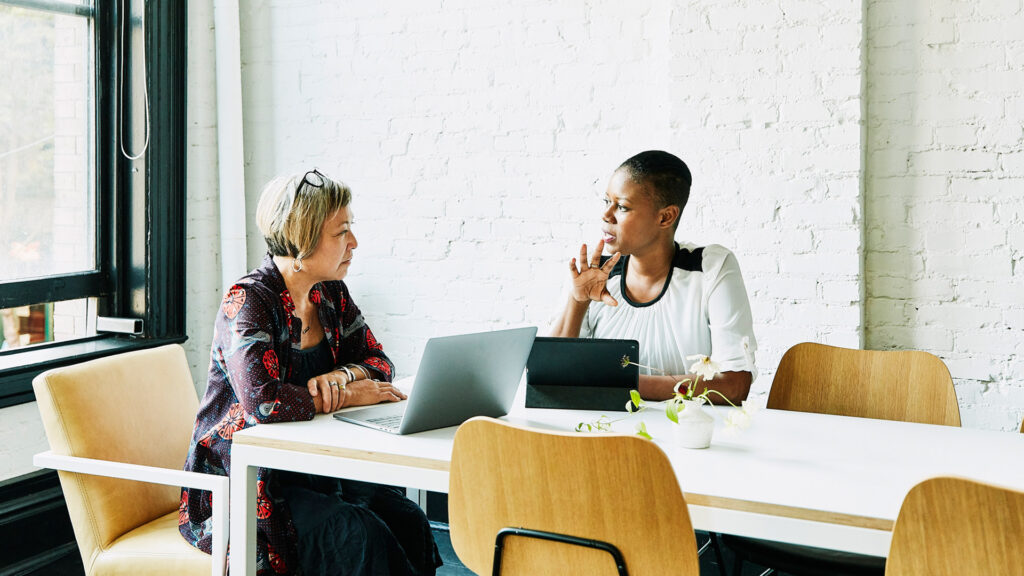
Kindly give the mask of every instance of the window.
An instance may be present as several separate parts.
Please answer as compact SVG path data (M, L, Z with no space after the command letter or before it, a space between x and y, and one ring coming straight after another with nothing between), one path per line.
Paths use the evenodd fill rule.
M33 9L30 4L0 6L0 69L5 70L4 88L0 88L0 256L6 264L0 270L0 282L10 289L17 283L35 279L96 274L100 270L96 230L97 208L95 185L95 92L94 22L92 5L70 3L47 10ZM29 302L39 283L27 283L28 293L18 300L6 298L8 304L24 304L0 309L0 351L88 334L88 312L96 310L84 299L55 303Z
M183 340L184 271L185 81L186 3L133 0L0 0L0 147L0 407L32 400L31 378L45 369L131 348ZM143 318L144 333L136 336L96 333L98 316ZM146 151L136 160L126 155Z

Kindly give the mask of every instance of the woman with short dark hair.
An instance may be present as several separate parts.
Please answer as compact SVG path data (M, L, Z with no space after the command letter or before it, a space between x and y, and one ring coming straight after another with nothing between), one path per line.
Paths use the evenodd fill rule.
M738 405L747 396L756 371L754 364L755 341L750 305L738 262L732 252L720 245L699 246L675 240L675 234L692 185L691 171L681 159L667 152L655 150L640 153L624 161L611 176L604 198L605 207L601 215L602 238L591 255L584 244L577 259L570 261L571 289L552 331L552 336L638 340L640 347L639 363L662 371L659 375L642 368L638 390L645 399L668 400L677 382L695 377L688 373L687 356L702 355L712 357L722 370L712 381L701 381L699 393L710 386ZM607 248L611 256L601 256Z

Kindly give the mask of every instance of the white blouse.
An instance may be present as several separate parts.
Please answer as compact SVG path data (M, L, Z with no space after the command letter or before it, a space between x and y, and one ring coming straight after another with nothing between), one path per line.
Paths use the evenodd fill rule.
M601 338L634 339L640 343L640 364L655 367L674 375L685 374L692 363L685 360L688 356L700 354L710 356L719 366L721 371L750 371L756 380L754 354L756 347L750 305L737 260L729 250L719 245L701 247L677 244L673 264L660 295L651 302L640 304L631 301L625 293L625 279L630 257L622 257L609 276L607 288L619 306L609 306L600 302L590 302L581 327L580 338Z

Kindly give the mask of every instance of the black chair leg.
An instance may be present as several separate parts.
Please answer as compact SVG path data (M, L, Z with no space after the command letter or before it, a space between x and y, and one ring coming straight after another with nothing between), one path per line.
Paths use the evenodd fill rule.
M719 568L719 572L720 576L726 576L725 568L720 546L718 533L711 532L709 533L717 564Z
M742 557L738 553L735 557L733 571L733 576L742 576L744 561Z

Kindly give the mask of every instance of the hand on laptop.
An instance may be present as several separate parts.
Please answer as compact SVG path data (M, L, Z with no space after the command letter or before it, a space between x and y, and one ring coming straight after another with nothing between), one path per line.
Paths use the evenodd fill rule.
M339 371L335 371L310 379L307 385L314 403L315 413L330 413L345 407L361 406L377 404L383 402L396 402L408 397L391 383L369 379L363 379L350 382L343 386L345 376Z
M368 379L354 381L346 386L343 403L340 407L366 406L386 402L396 402L408 398L405 394L391 383L387 382Z
M572 298L580 303L592 301L602 302L611 306L616 306L617 302L607 290L606 285L610 273L622 254L617 252L602 266L600 261L604 246L604 241L600 240L592 257L589 257L586 243L581 246L579 262L583 269L577 269L577 261L574 257L569 264L573 283Z

